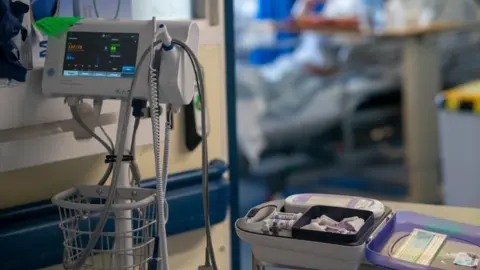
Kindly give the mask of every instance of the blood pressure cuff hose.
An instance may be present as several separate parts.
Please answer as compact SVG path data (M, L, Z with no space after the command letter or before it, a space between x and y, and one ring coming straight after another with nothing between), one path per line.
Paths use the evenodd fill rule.
M20 33L23 42L26 40L28 33L27 29L22 24L24 15L29 11L29 6L19 1L13 2L10 0L0 0L0 78L7 79L12 79L21 82L25 82L26 80L27 69L20 63L20 53L16 45L12 39Z

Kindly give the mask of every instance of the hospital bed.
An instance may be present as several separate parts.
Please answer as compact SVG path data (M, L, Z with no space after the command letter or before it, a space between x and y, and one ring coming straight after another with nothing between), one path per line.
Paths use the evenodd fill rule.
M345 148L345 152L353 155L353 160L366 160L378 157L379 153L371 152L370 157L365 158L356 148L354 131L355 127L381 125L393 119L393 125L401 118L401 102L399 97L395 103L384 106L363 106L368 100L390 95L401 96L402 80L399 70L391 70L391 66L366 69L369 59L376 66L375 51L360 55L353 50L343 61L344 72L335 78L316 80L306 76L301 80L311 80L312 84L317 83L317 88L311 87L309 91L302 91L296 82L288 86L269 87L257 81L262 79L255 72L245 71L245 67L240 67L238 91L255 93L248 95L239 95L239 109L242 113L237 116L255 120L248 122L249 127L239 128L239 139L241 148L245 154L246 167L254 174L280 179L284 178L285 171L289 174L298 168L332 165L324 159L317 159L299 149L298 145L307 142L307 148L312 146L312 138L317 138L340 126L342 133L339 137ZM443 83L446 87L471 80L478 76L472 67L478 65L478 50L477 41L460 45L456 50L449 50L447 56L443 58ZM265 160L272 156L283 156L284 162L277 162L279 158L267 163L279 163L276 170L265 173ZM258 108L256 116L249 101L262 95L262 91L266 92L263 104L255 106ZM395 48L392 55L385 62L394 61L400 64L401 50ZM271 98L268 94L277 90L282 98ZM333 153L319 151L317 155L322 154L328 157ZM238 120L240 127L249 121ZM324 145L333 142L323 141L315 142ZM244 113L243 106L248 106L249 112ZM258 148L252 150L252 141L257 141L253 145ZM395 133L402 133L401 126ZM386 54L380 51L380 58ZM256 159L251 157L255 155L261 156ZM256 127L261 131L253 131ZM257 167L262 168L260 173ZM362 106L362 110L357 109Z
M399 117L400 113L399 99L393 102L382 101L373 105L368 101L376 98L381 100L389 97L398 95L400 87L400 77L397 70L382 69L380 65L365 70L353 63L360 60L354 50L351 58L343 60L342 72L337 76L321 78L309 76L302 70L293 71L289 78L274 86L264 82L255 70L241 66L238 69L237 83L238 101L238 110L239 140L249 163L250 172L255 175L265 176L279 182L297 168L329 166L337 159L332 145L342 141L351 141L349 152L353 152L354 136L354 127L374 126ZM331 139L331 134L340 127L339 137ZM258 155L257 164L251 155ZM370 57L370 62L375 64L375 57ZM359 46L357 50L364 49Z

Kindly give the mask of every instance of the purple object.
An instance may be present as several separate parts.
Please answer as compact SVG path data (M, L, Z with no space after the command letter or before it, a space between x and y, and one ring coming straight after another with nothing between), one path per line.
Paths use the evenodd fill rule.
M392 218L371 242L366 246L366 259L373 264L390 269L430 270L441 270L441 269L429 266L425 266L407 262L390 257L381 255L382 250L394 233L403 232L409 234L415 229L420 229L448 235L447 241L451 241L460 242L472 245L480 246L480 227L455 222L448 220L422 215L411 212L397 212Z
M374 205L375 201L371 199L358 197L351 197L351 200L349 201L345 207L350 208L355 208L355 207L359 202L363 200L368 202L368 206L364 207L366 208L370 207ZM296 196L293 201L294 203L299 204L305 205L311 198L319 195L311 194L299 194L301 195L296 195ZM327 197L334 198L338 198L341 196L335 195L322 194L321 196L324 197L329 198Z

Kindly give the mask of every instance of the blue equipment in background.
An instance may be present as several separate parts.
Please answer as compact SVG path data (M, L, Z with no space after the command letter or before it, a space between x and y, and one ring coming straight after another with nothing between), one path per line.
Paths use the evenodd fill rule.
M258 7L257 20L273 20L279 22L285 21L290 16L291 10L295 3L295 0L258 0ZM277 48L259 48L252 50L249 56L249 63L255 65L261 65L270 63L280 56L291 53L295 50L294 42L292 42L293 45L284 47L280 46ZM277 31L277 44L281 44L288 43L285 41L293 41L298 37L298 34L285 31ZM318 4L315 10L316 12L320 12L323 8L324 4Z
M272 20L281 22L286 19L290 16L290 12L294 4L295 0L258 0L258 7L257 20ZM258 65L267 64L273 61L278 57L284 54L292 52L294 49L293 45L292 47L282 48L259 48L252 50L249 56L249 61L251 64ZM284 41L296 38L297 34L279 31L277 34L277 42L280 43Z

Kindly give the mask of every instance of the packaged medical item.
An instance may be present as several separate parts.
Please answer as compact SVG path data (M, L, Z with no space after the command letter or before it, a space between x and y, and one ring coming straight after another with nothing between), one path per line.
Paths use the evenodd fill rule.
M280 230L291 230L295 222L295 220L274 220L273 224Z
M277 220L288 220L286 221L293 220L297 220L303 215L300 213L287 213L277 212L273 217L272 219Z
M393 257L399 259L418 264L426 266L429 266L439 251L447 237L446 235L427 231L418 229L415 229L409 236L406 241L394 255Z
M456 265L468 267L472 268L476 268L479 264L480 260L479 259L475 254L471 254L463 252L459 253L458 253L454 261L455 266Z
M267 234L272 233L277 234L283 231L290 232L291 232L292 229L296 221L300 218L302 214L280 213L276 213L272 218L262 221L262 226L261 230L262 232Z
M328 232L340 234L355 234L360 231L360 229L365 225L365 220L361 218L357 217L352 217L346 218L339 222L323 214L320 218L312 219L310 224L309 224L301 228L308 230L312 230L324 232Z
M338 222L325 215L322 215L320 218L314 219L310 222L314 223L318 223L319 225L330 226L334 226L338 225Z

